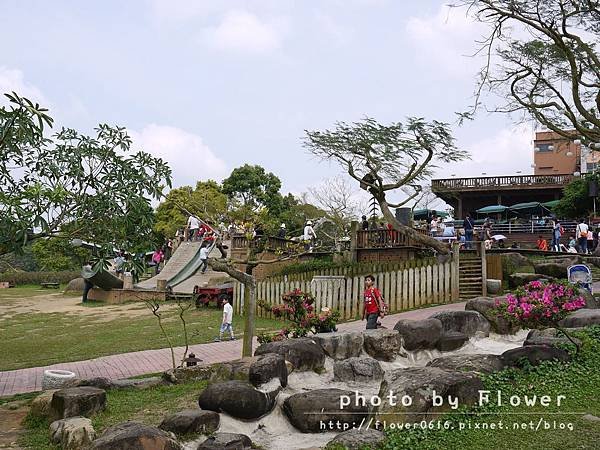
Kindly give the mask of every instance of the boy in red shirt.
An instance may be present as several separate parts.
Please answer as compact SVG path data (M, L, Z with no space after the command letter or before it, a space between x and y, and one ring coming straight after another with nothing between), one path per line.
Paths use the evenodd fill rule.
M364 304L363 307L362 320L367 319L366 329L376 329L378 317L384 317L384 311L383 300L380 291L374 285L374 279L373 275L368 275L365 279Z

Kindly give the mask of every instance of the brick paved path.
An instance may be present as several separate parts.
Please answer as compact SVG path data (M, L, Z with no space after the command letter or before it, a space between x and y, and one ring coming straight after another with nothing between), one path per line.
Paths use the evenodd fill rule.
M164 371L171 367L171 357L170 348L133 352L102 357L89 360L56 364L48 366L0 372L0 397L41 390L41 383L44 370L51 369L60 369L75 372L79 378L104 377L111 379L127 378L144 374ZM206 363L222 362L238 359L241 354L241 340L202 344L190 346L193 352ZM448 310L464 310L464 303L454 303L396 314L385 317L382 322L385 327L392 328L400 318L419 320L428 317L436 312ZM363 330L366 322L360 321L339 324L339 330ZM183 354L183 347L175 348L176 362L178 364Z

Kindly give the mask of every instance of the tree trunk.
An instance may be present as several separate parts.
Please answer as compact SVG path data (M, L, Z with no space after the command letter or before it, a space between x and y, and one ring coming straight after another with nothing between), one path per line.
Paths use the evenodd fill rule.
M384 197L384 198L377 198L381 210L385 219L392 225L394 229L404 234L416 243L418 243L430 248L442 254L449 254L450 250L449 246L427 235L418 232L412 228L404 225L399 222L391 211Z
M256 283L254 279L249 282L244 284L244 304L245 324L242 349L242 357L248 357L252 356L253 352L252 344L255 333L255 322L256 300Z

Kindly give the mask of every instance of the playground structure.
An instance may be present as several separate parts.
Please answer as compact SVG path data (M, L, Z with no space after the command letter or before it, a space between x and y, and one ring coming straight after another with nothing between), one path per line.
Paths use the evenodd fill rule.
M220 257L220 253L216 246L216 239L207 240L201 239L197 241L182 242L158 274L133 286L125 276L125 281L108 270L94 271L89 266L82 269L82 277L95 286L88 294L88 299L104 301L108 303L119 303L129 300L165 300L171 295L191 297L196 286L204 288L227 277L223 274L207 269L204 274L199 270L202 263L200 256L200 250L203 245L208 247L210 258Z

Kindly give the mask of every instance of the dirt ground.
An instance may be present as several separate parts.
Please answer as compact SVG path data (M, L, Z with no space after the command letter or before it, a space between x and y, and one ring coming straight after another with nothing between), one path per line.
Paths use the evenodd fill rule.
M0 406L0 417L2 418L0 421L0 449L22 449L17 443L19 437L23 432L22 422L29 410L29 407L21 404L22 402L16 401Z
M0 318L7 319L17 314L34 313L57 313L74 314L80 316L94 316L97 320L106 321L122 317L124 312L127 312L127 317L135 317L149 314L144 302L134 302L117 305L106 305L102 304L102 307L84 306L81 302L81 296L66 295L61 292L53 293L43 293L25 296L20 296L17 290L13 296L12 293L7 295L3 295L0 301ZM175 306L165 305L164 309L167 310Z

